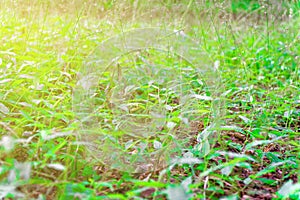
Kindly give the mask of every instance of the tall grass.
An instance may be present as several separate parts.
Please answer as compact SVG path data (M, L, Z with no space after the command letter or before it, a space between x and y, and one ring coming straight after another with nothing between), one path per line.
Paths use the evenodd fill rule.
M144 198L153 199L202 199L239 198L246 199L257 198L264 199L299 198L299 48L299 1L196 1L190 0L144 1L138 0L132 1L58 0L54 1L30 0L1 0L0 5L0 127L1 140L0 155L0 198L93 199L109 198L116 199ZM212 66L218 67L223 88L217 94L227 102L221 106L225 111L215 140L204 141L204 136L212 137L210 127L213 117L209 91L203 78L192 69L197 68L169 51L146 50L133 52L123 56L116 62L112 62L109 69L97 79L97 90L94 95L98 107L94 116L101 132L108 138L117 140L86 139L86 134L77 136L84 123L72 107L74 92L81 78L81 70L102 43L115 35L122 35L128 30L155 26L163 29L178 30L198 42L199 47L206 55ZM142 163L134 169L136 173L129 173L104 162L88 145L109 146L105 150L112 154L121 150L135 155L138 149L133 148L139 143L141 149L146 140L149 144L148 159L156 158L155 167ZM167 110L162 120L154 122L155 137L139 137L135 140L124 136L124 132L114 129L135 122L123 117L129 112L143 116L155 111L150 110L160 105ZM182 84L199 99L186 105L177 102L181 98L172 89ZM178 156L165 157L155 153L158 149L179 152ZM187 120L180 114L181 110L194 115ZM114 103L122 100L125 105L116 109ZM116 92L127 92L126 101ZM124 90L120 86L133 86ZM177 142L186 140L184 145Z

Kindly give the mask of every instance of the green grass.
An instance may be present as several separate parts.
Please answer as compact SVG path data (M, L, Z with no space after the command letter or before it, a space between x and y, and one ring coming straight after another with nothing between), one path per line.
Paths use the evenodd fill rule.
M152 4L142 1L66 1L60 0L52 1L32 0L4 1L0 3L0 164L0 197L7 199L217 199L223 197L227 199L299 199L300 129L300 70L299 66L300 36L299 1L282 1L282 5L265 1L221 1L217 3L210 1L158 1ZM172 30L181 30L193 40L199 42L198 46L207 57L195 57L196 66L167 48L163 51L151 48L127 53L114 62L111 58L113 52L108 44L103 52L98 52L102 44L116 35L125 35L128 30L147 28L154 27ZM87 67L95 67L97 77L93 93L78 89L79 82L88 75L93 75L95 71L88 72ZM201 74L201 62L218 65L218 73L212 74L210 70L205 74ZM111 63L107 69L94 63L95 55L105 56ZM75 106L85 100L90 104L86 115L84 107ZM152 36L148 33L131 36L137 40ZM208 128L216 121L221 123L214 131ZM197 50L189 49L189 54L197 56ZM183 44L189 47L187 38ZM216 97L220 97L221 101L216 101Z

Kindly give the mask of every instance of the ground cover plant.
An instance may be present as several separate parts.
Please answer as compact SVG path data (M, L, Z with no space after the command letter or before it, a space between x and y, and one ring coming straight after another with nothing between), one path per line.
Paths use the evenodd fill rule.
M216 1L176 0L158 1L83 1L1 0L0 5L0 193L0 199L203 199L300 199L299 166L300 78L299 71L300 34L299 1L252 1L248 0ZM178 39L169 41L166 33L167 49L145 48L127 52L116 59L110 57L113 47L119 45L112 42L102 50L101 45L115 36L125 36L131 30L148 30L131 38L122 38L130 46L136 45L135 41L145 40L155 33L149 27L173 31ZM178 55L174 50L177 40L182 39L182 48L189 47L189 39L200 48L188 49L189 54L195 55L196 66L186 57ZM98 57L108 56L111 61L106 67L92 63ZM95 87L92 91L78 90L78 86L85 88L92 80ZM204 57L198 57L193 51L204 53ZM210 71L203 71L205 65L211 66ZM95 66L97 70L88 71L88 66ZM86 100L93 104L86 109ZM95 80L90 75L97 75Z

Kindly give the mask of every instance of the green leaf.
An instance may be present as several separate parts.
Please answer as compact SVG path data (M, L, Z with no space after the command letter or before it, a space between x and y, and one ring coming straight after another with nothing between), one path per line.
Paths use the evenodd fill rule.
M248 150L252 148L253 147L260 145L264 145L272 143L275 141L279 140L280 139L284 137L282 136L280 137L278 137L271 140L257 140L246 145L245 149Z
M272 185L276 184L278 182L276 180L264 178L260 178L256 179L258 180L265 184Z
M282 185L282 186L277 192L280 196L286 198L290 195L294 194L296 192L300 193L300 183L293 184L293 182L294 181L290 180L286 182Z
M239 198L239 196L235 194L233 195L232 195L220 198L220 200L238 200Z

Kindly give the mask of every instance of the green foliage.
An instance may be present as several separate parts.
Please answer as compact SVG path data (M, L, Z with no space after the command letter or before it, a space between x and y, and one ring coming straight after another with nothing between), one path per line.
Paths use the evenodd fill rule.
M247 11L248 12L255 11L255 10L260 8L261 6L259 2L260 1L254 0L232 0L231 3L232 12L235 13L239 12L241 10Z
M145 1L84 1L79 0L65 1L61 0L51 1L34 0L30 1L2 1L0 3L0 173L0 198L47 199L161 199L165 198L174 199L175 194L182 199L228 199L251 198L260 193L260 198L287 199L299 199L299 128L300 101L299 38L299 1L282 1L271 5L264 1L204 1L160 1L150 4ZM94 129L112 140L101 141L97 138L86 138L88 134L78 134L83 126L90 126L89 121L83 123L78 113L73 111L74 89L80 77L79 71L86 64L85 60L104 40L133 28L142 28L148 26L157 26L180 29L199 43L199 47L208 54L212 64L218 67L223 88L218 93L226 102L221 126L214 130L207 129L212 123L212 96L201 74L191 69L190 63L171 53L151 49L129 53L112 62L110 70L105 71L97 81L97 89L93 95L97 108L92 115L98 126ZM112 145L106 150L113 156L117 150L134 154L148 144L147 158L153 158L156 152L180 153L177 157L167 160L167 156L160 156L154 170L143 165L132 174L116 170L101 161L89 145ZM162 120L156 122L155 137L133 137L115 127L135 122L123 117L130 113L135 119L147 121L151 110L159 104L167 110ZM184 106L187 115L193 115L188 120L182 114L183 104L177 101L182 97L171 86L179 86L184 91L192 92L196 101ZM112 100L116 90L126 92L128 99L116 110ZM131 159L140 159L138 154ZM113 71L120 65L120 71ZM118 81L118 75L125 81ZM177 143L184 140L185 145ZM131 168L130 161L126 167Z

